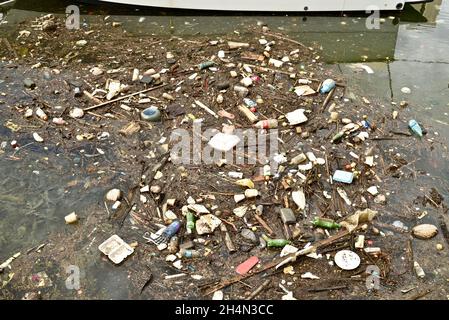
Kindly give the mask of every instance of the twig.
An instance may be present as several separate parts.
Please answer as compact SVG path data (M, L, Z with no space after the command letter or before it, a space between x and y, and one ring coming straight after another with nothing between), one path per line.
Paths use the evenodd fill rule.
M418 293L413 296L408 299L410 300L416 300L421 298L425 296L431 292L433 291L429 289L425 290L424 292Z
M335 86L328 94L322 105L321 110L322 113L333 96L335 91L335 87L336 88Z
M398 140L397 138L389 137L374 137L370 139L373 140L378 141L383 140Z
M291 73L284 71L276 69L274 69L266 67L258 66L253 64L249 64L245 63L245 65L256 69L260 71L264 71L265 72L270 71L274 73L279 73L287 75L290 75Z
M228 224L233 227L233 229L237 232L238 230L234 224L230 222L227 221L227 220L220 218L219 218L221 221L227 224Z
M315 244L301 250L295 253L290 255L285 259L276 265L276 269L278 269L284 265L295 261L298 256L306 255L313 252L318 249L318 248L323 246L328 245L350 234L351 232L346 230L326 239L322 240ZM359 229L357 228L352 231Z
M252 289L252 287L248 284L244 283L243 281L239 280L238 282Z
M323 246L328 245L337 240L349 234L349 231L344 231L337 234L332 237L319 241L305 249L301 250L296 253L289 255L286 259L282 258L283 260L277 259L269 263L265 266L248 274L236 276L232 278L223 280L207 293L205 294L207 295L240 281L244 279L248 278L272 268L276 267L277 268L287 263L295 261L298 256L306 255ZM358 230L357 228L352 231Z
M197 105L216 118L219 118L219 116L213 111L201 102L197 100L195 100L195 104Z
M266 280L249 295L246 299L247 300L251 300L257 296L270 282L270 280Z
M88 111L99 108L112 103L123 100L142 93L148 92L167 86L167 84L163 84L156 87L154 87L130 94L113 100L107 101L103 103L99 104L83 109L84 111Z
M413 272L414 270L414 255L412 243L411 239L409 239L408 242L409 259L410 265L410 271Z
M108 215L108 219L110 216L110 212L107 205L105 201L104 200L104 205Z
M285 37L275 34L268 32L264 32L264 34L270 36L283 40L288 41L295 44L302 46L302 47L307 49L309 48L300 42L286 37Z
M216 194L226 196L233 196L236 194L234 193L230 193L220 192L208 191L208 193L212 194Z
M316 288L311 288L307 290L310 292L315 292L328 291L335 290L346 289L347 287L346 285L343 285L339 286L330 287Z
M140 293L141 295L142 293L147 286L151 281L153 278L152 274L150 274L150 275L145 282L141 288Z
M31 248L26 252L27 255L33 251L38 251L43 248L43 247L47 245L47 243L43 243L43 244L38 245Z
M269 232L269 235L275 234L274 233L273 231L264 220L256 214L254 214L254 216L256 219L264 228L265 229Z
M393 134L399 135L412 136L412 134L408 132L404 132L391 130L389 132Z
M433 200L428 196L426 195L423 196L428 200L434 205L435 205L435 207L439 208L442 206L440 205L439 205Z
M97 104L101 104L102 103L100 99L97 98L87 91L85 90L84 89L83 93L86 97L92 101Z

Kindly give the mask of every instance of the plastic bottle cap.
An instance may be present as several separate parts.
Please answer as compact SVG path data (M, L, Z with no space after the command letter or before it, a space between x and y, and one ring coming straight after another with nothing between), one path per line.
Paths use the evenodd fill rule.
M157 107L152 106L142 111L141 116L143 120L154 121L158 121L160 118L160 112Z
M334 260L335 262L341 269L346 270L351 270L355 269L359 266L361 261L359 256L354 252L349 250L342 250L336 253Z

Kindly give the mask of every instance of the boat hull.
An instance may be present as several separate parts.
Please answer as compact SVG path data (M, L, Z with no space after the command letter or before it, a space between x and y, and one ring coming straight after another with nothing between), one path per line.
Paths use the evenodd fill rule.
M354 11L369 11L376 10L385 11L402 10L405 3L430 2L425 0L328 0L234 0L217 1L210 0L97 0L94 2L105 3L111 3L144 6L178 9L211 10L224 11L253 11L262 12L266 11L275 12L325 12Z

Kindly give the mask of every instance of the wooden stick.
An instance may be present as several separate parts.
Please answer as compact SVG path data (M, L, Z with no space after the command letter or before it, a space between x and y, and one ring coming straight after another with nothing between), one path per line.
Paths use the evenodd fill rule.
M295 44L302 46L302 47L307 49L309 48L300 42L289 38L288 38L275 34L268 32L264 32L264 34L270 36L283 40L288 41Z
M258 119L258 117L246 107L242 105L239 105L238 108L248 120L252 123L256 122Z
M102 103L100 99L97 98L87 91L85 90L84 89L83 93L85 96L97 104L101 104Z
M105 201L103 202L108 215L108 219L111 215L110 214L110 212L107 205Z
M346 285L343 285L339 286L329 287L315 288L311 288L307 290L310 292L318 292L325 291L338 290L347 288L347 286Z
M216 118L219 118L219 116L213 111L208 107L201 102L197 100L195 100L195 104L197 105L210 114Z
M267 230L270 236L271 235L275 233L273 231L264 220L256 214L254 214L254 216L259 223L263 226L263 228Z
M334 242L339 239L352 233L346 230L347 231L342 231L335 235L326 239L319 241L319 242L299 251L290 255L285 259L278 263L275 268L278 269L284 265L295 261L298 256L306 255L311 253L316 250L320 247L327 245ZM354 231L358 229L357 227Z
M321 110L321 112L323 112L330 100L334 94L335 90L335 86L329 93L326 98L324 102L323 103Z
M433 291L429 289L428 289L423 292L418 293L408 299L411 300L416 300L421 298L427 295Z
M247 300L251 300L257 296L270 282L270 280L267 280L264 282L245 299Z
M221 221L227 224L228 224L233 227L233 229L237 232L238 230L234 224L230 222L227 221L227 220L220 218L219 218Z
M89 111L94 109L99 108L112 103L123 100L136 95L147 92L151 91L167 86L167 84L163 84L156 87L154 87L137 92L112 100L89 107L88 107L82 110L87 111Z
M265 72L270 71L274 73L279 73L287 75L293 74L292 73L280 70L270 68L266 67L258 66L259 65L249 64L245 63L246 66L250 66L248 67L259 69L257 70Z
M227 248L230 253L237 251L237 250L233 242L227 229L225 224L221 224L220 227L221 231L222 231L225 244Z
M224 280L217 284L214 288L209 291L206 295L208 295L216 291L226 287L242 280L248 278L272 268L276 267L277 269L281 266L287 263L294 262L298 256L308 254L317 249L323 246L328 245L337 240L351 233L352 232L347 231L343 231L329 238L319 241L305 249L301 250L296 253L290 254L287 258L280 261L280 259L276 259L265 266L257 270L251 272L242 276L236 276L232 278ZM352 231L358 230L357 228Z

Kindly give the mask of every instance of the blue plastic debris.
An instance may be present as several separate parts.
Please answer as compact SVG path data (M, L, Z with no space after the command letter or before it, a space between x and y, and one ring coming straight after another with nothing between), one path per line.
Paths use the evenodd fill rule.
M367 129L371 128L371 124L367 121L366 120L362 120L361 123L363 127Z
M326 79L322 84L320 91L321 94L324 94L330 92L336 86L336 82L332 79Z
M353 180L354 175L353 172L349 172L340 170L336 170L333 176L333 181L342 182L342 183L351 184Z
M257 103L254 101L248 98L244 98L243 100L246 106L251 108L252 107L257 107Z
M149 240L156 244L157 245L159 245L166 242L170 240L170 238L176 234L179 230L181 226L181 222L178 220L174 220L169 226L165 228L161 235L160 235L154 239L149 238L148 240Z
M416 120L413 119L409 121L409 127L412 131L415 134L420 137L422 137L423 136L422 129L419 124L418 124Z

